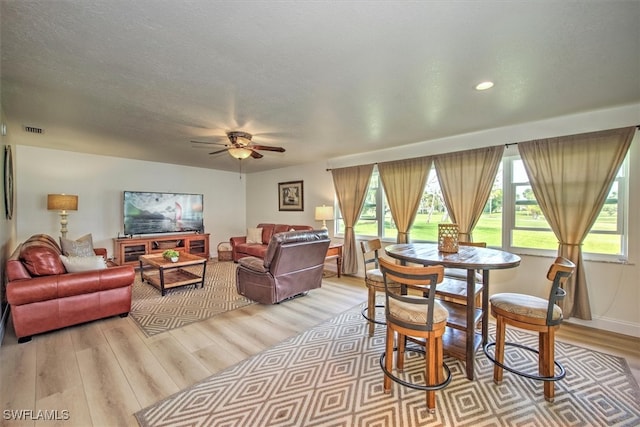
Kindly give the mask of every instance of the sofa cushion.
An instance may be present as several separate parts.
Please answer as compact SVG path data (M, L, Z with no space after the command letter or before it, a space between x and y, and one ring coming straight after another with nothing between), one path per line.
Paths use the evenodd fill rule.
M242 244L238 246L238 250L240 253L261 258L263 258L267 250L268 245L248 244Z
M88 271L99 270L107 268L107 265L104 258L101 256L72 256L68 257L64 255L60 255L60 258L65 267L67 272L71 273L84 271Z
M261 228L248 228L247 230L246 241L247 244L262 244L262 235L263 229Z
M258 227L263 229L262 236L262 243L264 244L268 244L272 236L275 224L266 223L262 223L257 226Z
M93 247L92 234L87 234L75 240L67 239L63 237L60 238L62 253L67 256L80 257L88 257L95 256Z
M60 255L58 252L47 245L32 244L24 243L21 249L20 256L21 260L29 272L33 276L43 276L61 274L66 273L65 267L59 257Z

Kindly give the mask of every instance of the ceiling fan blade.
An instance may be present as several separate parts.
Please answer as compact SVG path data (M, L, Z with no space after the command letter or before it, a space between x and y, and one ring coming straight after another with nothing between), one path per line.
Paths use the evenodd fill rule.
M252 150L251 155L252 158L258 159L264 157L263 155L254 150Z
M220 145L224 146L228 145L226 143L212 142L206 141L208 142L202 141L198 141L192 140L191 143L209 145Z
M259 150L269 151L278 152L285 152L285 149L281 147L252 144L251 147L252 149Z
M219 150L209 153L211 155L213 155L228 151L228 148L223 149Z

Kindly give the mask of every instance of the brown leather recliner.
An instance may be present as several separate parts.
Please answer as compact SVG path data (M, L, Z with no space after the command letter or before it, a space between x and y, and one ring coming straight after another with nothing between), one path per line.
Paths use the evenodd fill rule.
M330 242L327 230L313 230L309 231L296 231L277 233L271 237L264 259L253 257L245 257L240 259L237 271L236 287L239 294L258 302L265 304L273 304L321 286L325 258Z

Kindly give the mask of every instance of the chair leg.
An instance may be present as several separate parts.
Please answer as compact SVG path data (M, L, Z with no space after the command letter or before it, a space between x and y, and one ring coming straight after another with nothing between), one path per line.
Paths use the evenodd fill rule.
M548 332L540 333L540 351L539 355L542 369L541 375L547 377L554 377L554 329L549 327ZM545 400L549 402L553 402L555 396L554 381L544 381L544 392Z
M398 372L403 372L404 368L404 364L406 345L406 336L398 332L397 337L397 358L396 365Z
M386 337L385 350L385 369L389 372L391 372L393 367L394 345L394 332L391 326L387 325ZM392 379L388 376L384 374L384 393L391 393Z
M438 376L438 357L436 352L438 346L436 342L437 339L432 335L427 338L425 360L426 378L426 385L433 385L437 384L437 380L442 374L441 370ZM430 413L435 413L436 399L435 390L428 390L426 393L426 405Z
M503 318L500 316L496 316L496 337L495 354L494 356L495 360L501 364L504 364L505 333L505 324ZM494 383L499 384L502 382L503 376L503 368L497 364L494 364Z
M371 286L369 286L368 291L368 306L367 311L369 319L369 332L369 336L373 336L375 328L375 323L371 320L375 319L376 301L376 290Z

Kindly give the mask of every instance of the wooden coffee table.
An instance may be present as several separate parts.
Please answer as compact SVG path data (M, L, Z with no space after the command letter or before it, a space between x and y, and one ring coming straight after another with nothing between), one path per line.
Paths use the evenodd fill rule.
M182 252L181 251L178 262L172 262L164 258L161 254L143 255L139 256L140 272L142 283L146 281L160 290L163 297L167 289L194 284L196 287L199 282L202 289L204 286L204 281L207 259L202 257ZM202 271L200 275L184 269L183 267L202 265Z

